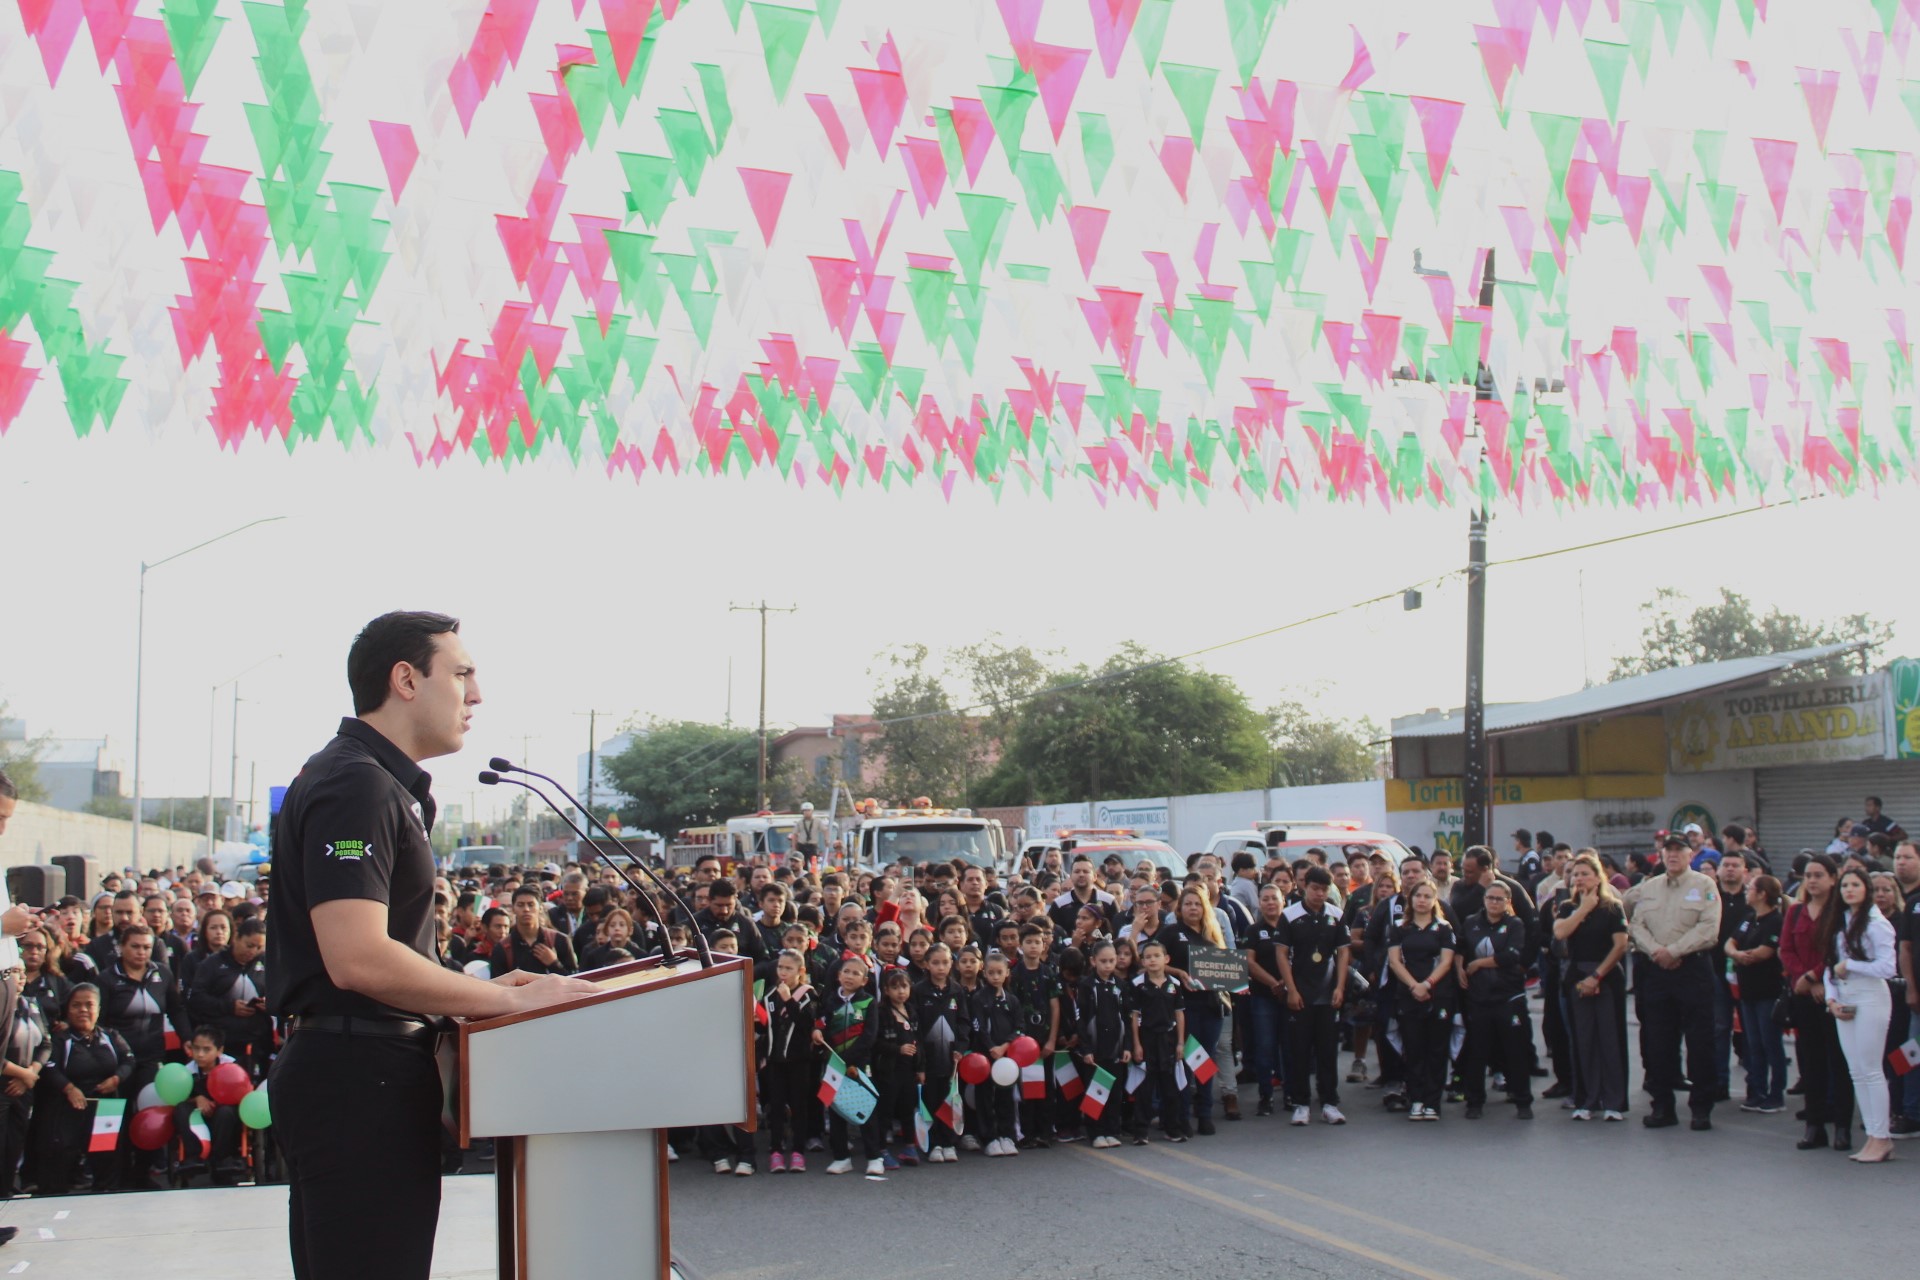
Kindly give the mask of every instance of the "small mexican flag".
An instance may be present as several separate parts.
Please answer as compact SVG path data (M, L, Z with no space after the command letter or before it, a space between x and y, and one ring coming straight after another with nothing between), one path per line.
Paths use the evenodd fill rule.
M1091 1080L1086 1087L1085 1095L1080 1102L1080 1110L1090 1118L1099 1119L1107 1104L1115 1079L1113 1075L1097 1067Z
M830 1051L829 1058L817 1096L823 1107L831 1107L838 1092L845 1080L845 1063L837 1054Z
M1889 1053L1889 1065L1897 1076L1903 1076L1920 1066L1920 1038L1910 1038Z
M201 1149L200 1155L203 1160L211 1155L211 1139L210 1130L205 1118L196 1108L191 1113L188 1124L189 1131L199 1141Z
M765 1026L770 1025L770 1019L765 1002L765 979L755 981L753 988L754 1016L756 1025Z
M931 1130L932 1118L927 1108L923 1090L917 1100L914 1122L915 1142L922 1151L931 1149Z
M1197 1084L1204 1084L1211 1080L1217 1072L1217 1068L1206 1050L1195 1037L1189 1035L1184 1047L1184 1062Z
M1047 1090L1047 1070L1038 1059L1021 1070L1021 1095L1023 1099L1034 1100L1045 1099Z
M95 1111L88 1150L92 1152L112 1152L117 1146L127 1105L124 1099L99 1099L94 1102Z
M1053 1078L1063 1098L1069 1101L1080 1096L1083 1090L1083 1085L1076 1068L1072 1065L1070 1053L1059 1052L1054 1055L1053 1064Z
M950 1080L950 1088L945 1100L935 1109L934 1116L957 1135L964 1133L964 1112L959 1081L957 1075Z
M1136 1063L1129 1065L1125 1086L1125 1090L1129 1096L1135 1095L1146 1080L1147 1073L1143 1064Z

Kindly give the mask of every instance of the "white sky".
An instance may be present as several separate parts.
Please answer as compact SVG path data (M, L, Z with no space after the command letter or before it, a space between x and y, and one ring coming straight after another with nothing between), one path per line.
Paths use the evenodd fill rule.
M544 466L509 476L462 461L419 473L404 447L344 456L330 446L218 456L197 438L157 444L130 430L84 442L28 411L0 451L0 539L8 558L0 626L0 693L35 732L113 738L131 767L138 567L262 515L287 516L151 572L148 582L145 790L148 795L205 793L211 686L278 652L242 683L240 781L257 760L260 790L289 778L348 708L344 653L360 625L387 608L433 608L459 614L487 696L465 754L432 764L444 803L471 803L471 777L491 754L519 755L564 778L587 742L585 710L719 720L732 660L735 721L754 718L758 619L727 607L757 599L801 607L772 621L769 721L786 726L868 708L873 654L892 643L965 644L991 632L1095 663L1127 639L1172 653L1242 636L1457 568L1465 560L1464 514L1346 508L1108 507L1070 490L1055 502L922 492L801 494L760 482L608 482L594 472ZM1638 604L1663 584L1707 597L1722 584L1796 612L1831 615L1874 609L1896 625L1895 653L1920 650L1920 602L1902 589L1883 549L1897 544L1900 492L1886 499L1823 500L1495 572L1489 581L1489 690L1495 700L1531 699L1577 688L1635 642ZM1327 712L1379 719L1461 700L1465 592L1456 578L1409 615L1394 602L1209 655L1203 663L1236 679L1257 705L1322 680ZM1495 559L1594 540L1700 514L1596 512L1498 517L1490 542ZM222 692L216 730L217 792L225 793L230 702Z

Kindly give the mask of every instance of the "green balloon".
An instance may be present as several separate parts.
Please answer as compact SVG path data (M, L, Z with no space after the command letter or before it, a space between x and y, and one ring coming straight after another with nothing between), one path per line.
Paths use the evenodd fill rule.
M267 1086L263 1083L244 1097L238 1106L238 1115L242 1122L249 1128L257 1130L268 1127L271 1123Z
M163 1102L170 1106L184 1102L192 1093L192 1076L184 1065L177 1063L169 1063L160 1068L154 1081L155 1090Z

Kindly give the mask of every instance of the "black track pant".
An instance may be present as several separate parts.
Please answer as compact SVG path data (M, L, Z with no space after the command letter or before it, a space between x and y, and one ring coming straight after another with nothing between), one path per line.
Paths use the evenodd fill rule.
M297 1029L275 1061L270 1077L277 1135L289 1172L289 1237L295 1280L339 1280L343 1277L378 1276L386 1280L426 1280L430 1270L441 1196L440 1124L442 1089L435 1058L428 1047L392 1038Z

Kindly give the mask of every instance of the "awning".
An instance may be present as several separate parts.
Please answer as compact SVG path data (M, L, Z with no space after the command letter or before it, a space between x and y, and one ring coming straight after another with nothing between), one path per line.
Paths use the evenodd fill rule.
M1672 702L1722 690L1758 683L1783 671L1861 649L1865 642L1851 642L1670 669L1629 677L1562 696L1535 702L1491 705L1486 708L1484 723L1489 736L1656 709ZM1458 714L1391 730L1393 739L1460 737L1464 732L1464 715Z

